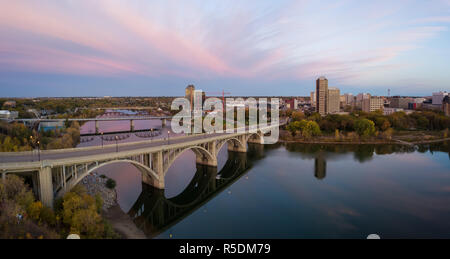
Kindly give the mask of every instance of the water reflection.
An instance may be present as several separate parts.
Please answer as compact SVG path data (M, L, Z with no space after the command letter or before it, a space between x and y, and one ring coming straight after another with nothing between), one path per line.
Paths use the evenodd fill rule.
M384 238L409 237L449 237L450 229L450 194L450 144L444 143L421 145L413 147L397 145L314 145L296 144L250 145L248 154L230 153L222 169L195 165L194 159L190 160L192 167L183 159L179 161L184 180L183 185L171 182L167 187L179 186L172 195L139 182L142 192L136 194L137 199L130 200L126 210L136 223L149 237L172 238L319 238L364 238L371 233L378 233Z
M171 226L175 224L200 207L205 204L217 194L221 192L241 177L251 168L254 161L264 157L264 146L260 145L249 145L249 153L243 153L229 152L227 161L221 170L217 173L217 167L213 167L196 164L196 173L186 188L177 196L170 198L165 197L164 190L157 189L142 182L142 192L128 213L138 227L144 231L148 237L154 237L163 232Z

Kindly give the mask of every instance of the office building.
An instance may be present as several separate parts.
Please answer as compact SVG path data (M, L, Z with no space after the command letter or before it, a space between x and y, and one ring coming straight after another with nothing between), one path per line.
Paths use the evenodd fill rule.
M450 96L448 95L446 96L445 96L442 102L443 103L442 105L443 111L446 116L450 116Z
M316 110L319 114L323 115L327 114L328 109L327 105L328 85L328 80L324 77L322 76L316 80Z
M390 99L390 103L389 107L393 108L397 108L408 109L409 105L409 103L411 103L413 102L413 98L406 97L402 97L396 96Z
M340 110L340 91L339 89L334 87L330 87L328 90L327 99L327 114L334 113L338 113Z
M449 95L449 93L444 91L445 92L440 91L442 92L437 92L432 94L432 104L435 105L442 105L443 101L444 98Z
M379 110L383 110L384 106L384 102L383 98L379 97L370 97L370 98L362 100L362 110L365 112L373 112Z
M189 100L191 104L191 107L193 107L194 95L195 90L195 86L193 85L188 85L185 90L185 98Z
M310 93L311 105L311 107L314 107L315 109L316 105L316 92L314 91Z

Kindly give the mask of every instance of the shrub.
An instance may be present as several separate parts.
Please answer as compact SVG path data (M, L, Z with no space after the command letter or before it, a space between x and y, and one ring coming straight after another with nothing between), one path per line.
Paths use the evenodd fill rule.
M108 179L106 182L106 187L110 189L114 189L116 187L116 183L115 180L111 179Z

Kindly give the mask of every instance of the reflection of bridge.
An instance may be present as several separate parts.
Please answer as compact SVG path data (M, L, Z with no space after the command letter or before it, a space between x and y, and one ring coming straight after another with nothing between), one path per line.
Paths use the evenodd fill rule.
M184 218L210 200L237 180L249 170L253 159L248 159L246 153L233 152L229 152L228 159L222 170L217 173L217 167L206 166L197 164L197 170L195 175L183 192L175 197L168 199L164 197L164 191L153 187L143 183L143 190L139 197L128 213L134 221L148 236L153 237L163 232ZM263 157L264 149L264 145L249 145L249 151L253 157L259 158Z
M30 173L33 179L33 186L41 201L47 206L52 206L54 198L62 195L76 185L86 176L103 166L120 162L127 162L136 166L142 173L143 182L160 189L165 189L164 177L169 168L180 155L187 150L191 150L196 154L196 164L217 167L217 156L224 144L228 142L228 150L236 152L247 152L247 143L254 143L263 144L264 139L261 130L254 133L242 132L228 134L223 133L192 135L172 138L168 140L145 141L115 145L107 145L103 147L90 147L43 151L39 154L42 161L33 161L37 155L29 152L0 153L0 170L3 178L8 173ZM263 131L268 130L276 125L263 128Z

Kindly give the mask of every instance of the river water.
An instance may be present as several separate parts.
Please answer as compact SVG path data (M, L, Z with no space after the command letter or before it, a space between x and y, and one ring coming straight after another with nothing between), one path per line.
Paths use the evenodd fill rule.
M218 168L196 166L194 154L190 150L183 153L168 171L165 179L166 189L161 191L141 183L141 173L130 164L118 164L101 168L97 171L117 180L118 202L123 211L129 214L138 226L151 238L365 238L374 232L384 238L421 238L450 237L450 142L437 144L423 145L414 148L396 145L322 145L300 144L250 145L248 154L228 153L226 146L220 151Z

